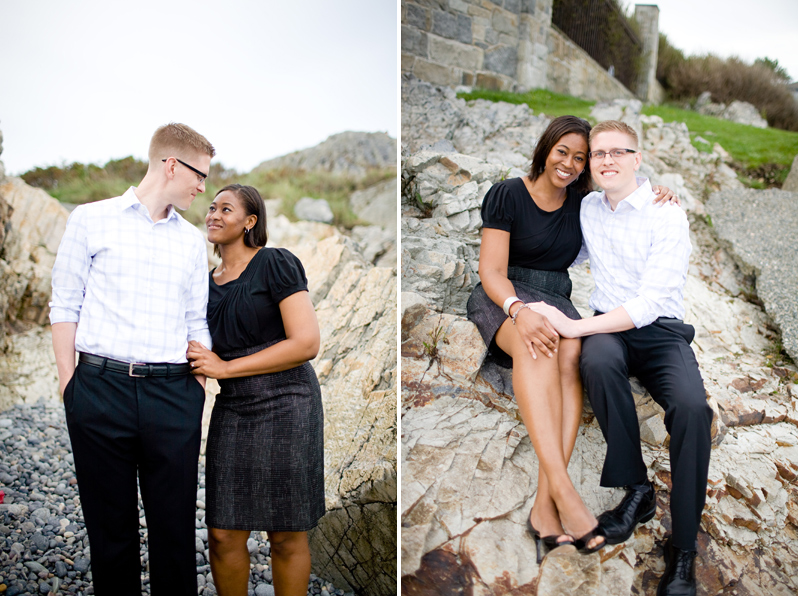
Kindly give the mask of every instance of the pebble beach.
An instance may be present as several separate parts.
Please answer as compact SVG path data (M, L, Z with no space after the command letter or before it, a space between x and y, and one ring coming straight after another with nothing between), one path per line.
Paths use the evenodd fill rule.
M35 595L90 595L94 593L91 583L91 563L89 541L84 524L71 450L62 404L43 400L36 404L20 404L0 413L0 489L5 493L0 507L0 596ZM216 595L208 560L208 542L204 511L205 481L204 456L200 456L196 519L196 559L198 595ZM269 545L264 532L253 532L247 544L251 563L249 596L274 596ZM142 574L142 594L149 594L148 555L146 547L147 529L143 509L139 501ZM354 596L312 574L307 593L314 596Z

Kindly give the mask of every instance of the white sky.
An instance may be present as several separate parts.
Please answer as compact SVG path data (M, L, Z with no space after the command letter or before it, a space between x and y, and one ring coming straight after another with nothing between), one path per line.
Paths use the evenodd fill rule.
M159 125L173 121L186 123L205 135L218 151L215 161L245 172L266 159L318 144L330 135L347 130L382 131L397 137L397 0L220 0L138 0L130 3L111 0L0 0L0 130L4 135L2 159L9 174L19 174L35 166L59 165L63 162L101 163L130 155L145 159L150 137Z
M780 66L785 67L792 80L798 80L798 0L661 0L641 1L625 0L624 4L631 7L631 13L635 4L653 4L659 6L659 30L666 34L672 46L682 50L687 55L700 55L711 53L724 58L736 55L750 64L757 58L767 57L778 60Z

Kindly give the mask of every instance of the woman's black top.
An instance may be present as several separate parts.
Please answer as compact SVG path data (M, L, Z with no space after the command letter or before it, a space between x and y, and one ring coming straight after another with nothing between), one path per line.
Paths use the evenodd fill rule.
M286 249L263 248L258 251L238 278L222 285L216 285L211 271L207 319L216 352L223 353L285 339L286 335L278 303L296 292L307 290L307 279L302 265L298 258Z
M503 230L510 233L510 241L508 266L548 271L566 271L576 258L582 246L582 236L579 213L583 196L568 186L563 207L551 212L543 211L535 203L520 177L499 182L490 188L483 201L481 212L483 227Z

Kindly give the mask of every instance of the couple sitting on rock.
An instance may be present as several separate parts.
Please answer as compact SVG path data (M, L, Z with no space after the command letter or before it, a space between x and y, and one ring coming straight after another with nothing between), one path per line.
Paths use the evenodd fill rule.
M656 196L648 180L635 177L642 161L636 131L624 123L605 120L592 129L585 120L565 115L554 120L538 141L529 175L493 185L482 204L483 232L479 265L480 280L468 302L468 317L476 324L489 350L488 357L513 370L513 387L520 412L540 462L537 496L527 522L542 561L540 538L549 549L571 544L587 554L628 539L638 524L650 520L656 513L656 496L642 456L637 415L628 377L636 376L665 411L665 425L670 434L672 534L665 545L666 570L657 590L658 596L696 594L694 567L697 534L706 494L712 415L692 348L693 327L684 323L683 291L691 248L687 218L677 204L662 204L674 195L662 187ZM582 379L608 447L600 483L606 487L626 487L626 495L616 508L595 518L582 501L568 476L567 466L574 447L582 410ZM596 316L583 320L570 301L571 283L566 268L589 257L596 288L588 301ZM591 178L603 191L591 192Z

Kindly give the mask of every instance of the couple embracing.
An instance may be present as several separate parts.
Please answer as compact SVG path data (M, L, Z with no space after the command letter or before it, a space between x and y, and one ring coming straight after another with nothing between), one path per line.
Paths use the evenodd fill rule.
M628 376L636 376L665 411L665 424L670 436L672 533L664 546L666 569L657 589L657 596L696 595L694 564L697 534L706 495L712 415L692 348L693 327L684 323L683 292L691 249L687 218L679 206L666 202L674 196L667 188L655 193L648 180L635 177L642 160L636 131L622 122L604 121L593 127L579 117L556 117L537 143L529 175L493 185L482 204L483 231L479 265L480 281L468 301L468 317L476 324L488 348L488 358L512 370L514 395L540 463L536 499L527 521L542 561L541 541L549 550L570 543L585 554L629 539L637 525L655 517L657 499L642 456L637 415ZM566 472L581 418L583 383L607 444L600 485L626 488L621 504L595 518L582 501ZM588 302L595 315L583 320L570 301L571 283L566 268L589 258L596 287ZM603 190L592 193L592 181Z
M137 483L146 515L150 588L153 596L197 595L196 506L198 461L206 377L218 378L221 389L213 409L206 450L206 512L210 565L219 596L246 596L251 562L246 542L252 530L268 531L275 591L280 596L306 594L311 565L307 534L324 514L323 419L320 387L309 361L319 351L319 330L302 263L287 250L267 248L265 204L255 188L233 184L220 189L206 214L207 235L222 263L209 274L206 244L201 232L178 215L203 191L215 150L206 138L183 123L160 126L150 142L148 171L140 184L118 197L77 207L68 220L53 270L53 296L50 315L55 355L85 522L90 542L93 588L96 595L141 595L141 571Z

